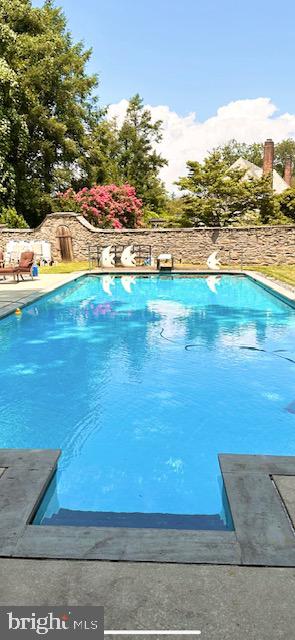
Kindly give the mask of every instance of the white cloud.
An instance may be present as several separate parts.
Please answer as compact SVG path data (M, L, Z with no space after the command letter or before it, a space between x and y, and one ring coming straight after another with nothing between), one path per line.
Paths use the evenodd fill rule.
M186 174L186 160L202 160L211 149L233 138L241 142L262 142L267 138L271 138L276 142L288 137L295 137L295 114L286 113L279 115L277 108L269 98L261 97L254 99L237 100L219 108L214 116L203 122L197 120L196 113L192 112L182 117L165 105L154 106L146 105L151 111L154 119L161 119L163 123L163 139L159 147L162 154L169 162L168 166L162 169L161 176L169 190L177 190L173 184L178 177ZM128 102L122 99L119 103L111 105L108 112L108 117L117 117L119 125L123 122Z

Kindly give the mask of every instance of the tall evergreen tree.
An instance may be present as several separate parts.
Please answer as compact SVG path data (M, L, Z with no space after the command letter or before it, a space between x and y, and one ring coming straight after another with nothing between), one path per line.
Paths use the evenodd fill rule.
M159 170L168 162L155 150L155 145L161 141L162 137L161 129L162 125L161 120L153 122L150 110L144 107L143 102L140 96L137 94L130 99L125 119L121 128L118 133L119 148L118 157L118 163L121 179L135 187L137 196L141 198L146 208L152 212L161 210L165 206L166 198L165 189L158 176Z
M91 93L97 84L97 77L87 75L86 68L91 52L84 49L82 43L74 44L66 24L66 19L60 8L55 7L52 0L46 0L43 8L33 8L30 0L1 0L0 9L0 79L1 85L0 108L2 140L0 148L0 158L5 170L2 174L2 206L14 204L19 213L23 213L30 224L36 224L51 208L51 195L55 188L57 179L66 178L66 171L71 175L80 175L83 170L83 158L89 147L89 131L99 122L101 114Z
M16 192L16 168L14 162L14 158L19 158L28 144L29 134L25 118L20 112L20 90L18 80L18 76L9 63L9 52L15 45L15 32L10 28L8 24L2 23L0 26L0 212L14 204Z

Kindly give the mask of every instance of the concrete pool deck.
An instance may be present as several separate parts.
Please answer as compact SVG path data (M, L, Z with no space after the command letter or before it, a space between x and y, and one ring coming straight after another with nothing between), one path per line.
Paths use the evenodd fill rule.
M201 640L292 640L294 636L294 611L295 569L256 568L138 563L126 563L71 561L45 561L0 559L0 605L5 606L27 605L31 607L41 605L101 605L105 607L105 629L113 630L120 629L130 630L151 629L201 629ZM118 640L129 637L118 635ZM139 637L148 640L148 636L144 635Z
M0 558L0 605L20 605L89 604L105 606L105 628L113 629L200 629L203 640L239 640L246 637L252 640L290 640L294 635L294 612L295 568L288 568L228 566L139 562L116 562L92 560L46 560ZM5 284L0 282L0 318L14 311L17 306L22 306L80 276L82 272L74 274L41 275L39 281ZM295 477L275 475L274 480L291 518L295 524ZM295 291L283 285L278 285L277 293L292 298ZM273 288L274 282L258 273L262 283Z
M27 605L31 607L42 605L93 605L105 607L105 628L111 630L197 629L201 631L201 640L290 640L294 637L294 612L295 568L252 567L139 562L122 562L67 560L45 560L0 558L0 606ZM295 524L295 477L283 476L274 478ZM140 635L143 639L150 640L150 636ZM123 639L127 636L117 635L118 640Z
M0 319L5 316L13 313L16 309L33 302L44 295L53 291L57 288L74 280L81 276L85 272L77 272L68 274L40 274L38 278L32 280L26 277L24 281L15 282L10 278L0 280Z

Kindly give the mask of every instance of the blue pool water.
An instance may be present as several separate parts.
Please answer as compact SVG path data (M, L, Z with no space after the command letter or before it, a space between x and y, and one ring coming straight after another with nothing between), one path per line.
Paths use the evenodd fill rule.
M21 317L11 316L0 321L0 447L33 448L61 448L63 452L56 477L37 517L38 522L54 523L90 521L94 513L199 514L215 517L215 527L223 526L224 508L217 453L295 455L295 310L247 278L224 276L217 281L192 277L138 277L132 284L117 277L110 287L104 278L87 276L24 309Z

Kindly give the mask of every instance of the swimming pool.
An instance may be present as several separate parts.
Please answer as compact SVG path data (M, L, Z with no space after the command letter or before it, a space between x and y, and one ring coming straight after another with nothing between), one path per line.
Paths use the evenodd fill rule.
M62 448L62 453L57 474L37 514L36 522L50 524L111 524L115 526L164 526L191 528L230 528L217 458L218 453L295 455L295 346L295 310L247 278L225 275L218 279L183 276L120 278L86 276L25 308L21 317L11 316L0 321L0 393L1 405L0 448Z

